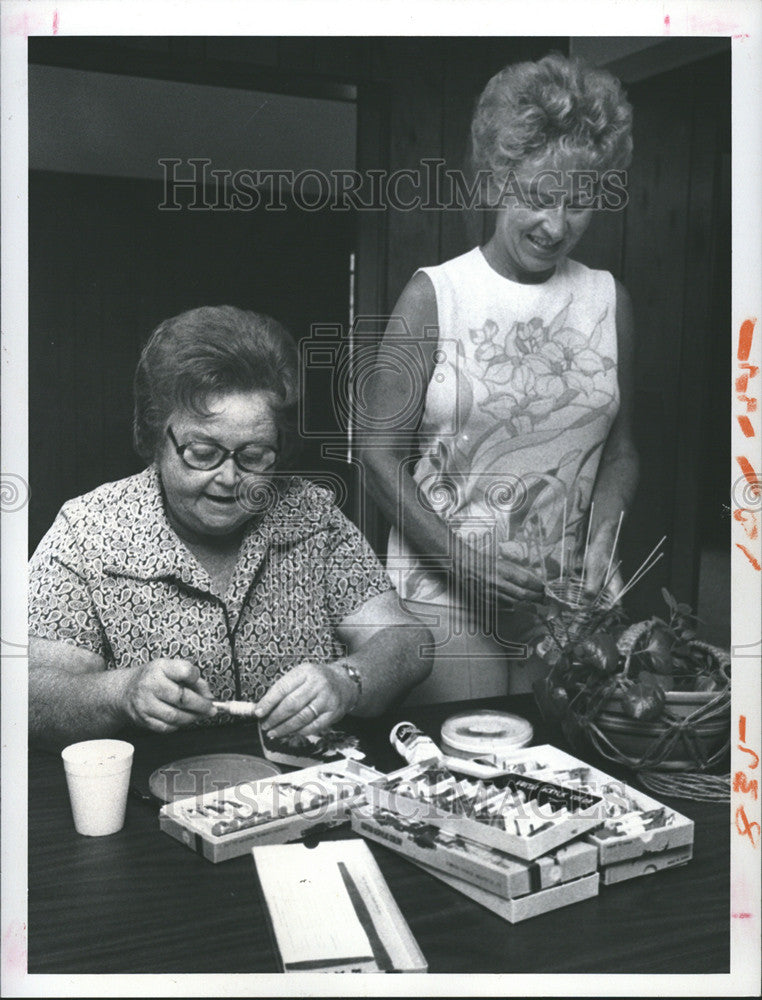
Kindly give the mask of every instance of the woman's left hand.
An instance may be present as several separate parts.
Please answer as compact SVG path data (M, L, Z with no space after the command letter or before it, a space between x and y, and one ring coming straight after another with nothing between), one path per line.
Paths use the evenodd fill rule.
M321 664L305 661L278 679L256 706L256 714L263 728L271 737L276 738L295 734L312 735L326 729L349 712L356 695L355 685L345 672L332 664Z

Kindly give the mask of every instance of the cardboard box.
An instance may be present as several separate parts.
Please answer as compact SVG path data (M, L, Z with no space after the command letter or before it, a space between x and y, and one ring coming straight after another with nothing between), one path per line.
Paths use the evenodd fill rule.
M366 798L374 808L387 809L403 817L431 824L450 834L459 834L471 840L526 860L532 860L601 825L606 815L601 797L579 788L561 785L548 779L549 769L536 776L518 770L502 773L489 779L457 779L450 771L435 763L426 762L408 766L369 784Z
M637 807L620 815L607 819L601 827L589 835L588 840L598 848L600 867L647 856L652 857L659 853L692 846L694 837L694 822L645 795L625 785L628 794Z
M368 783L379 778L381 773L355 761L341 760L270 778L240 784L203 795L175 801L162 807L159 814L160 829L214 863L249 853L253 844L280 844L298 840L306 834L346 822L349 817L349 806L363 794Z
M692 844L657 853L646 853L636 858L604 866L601 870L602 883L607 886L616 884L632 878L650 874L669 868L681 866L691 860L693 853Z
M407 858L469 882L504 898L518 897L596 872L598 855L594 845L578 841L563 846L531 862L522 860L459 835L453 835L432 824L406 819L383 809L375 810L368 804L359 803L351 808L352 827L358 833L394 850Z
M502 772L499 767L508 767L513 771L520 769L528 776L538 778L543 777L550 782L586 790L599 796L602 802L602 820L595 830L588 831L585 838L598 849L600 867L689 846L693 844L694 828L693 821L670 809L648 795L548 744L529 748L507 760L496 762L490 776L494 781ZM478 767L481 774L487 766L482 762ZM450 765L457 769L457 762L451 758Z
M595 873L517 898L505 899L470 883L434 868L416 862L419 867L509 922L514 923L596 896L599 889L599 874Z

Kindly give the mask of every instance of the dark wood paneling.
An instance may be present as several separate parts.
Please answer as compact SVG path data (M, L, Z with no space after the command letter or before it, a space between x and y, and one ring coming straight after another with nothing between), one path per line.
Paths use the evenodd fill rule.
M276 316L298 339L309 334L312 322L346 324L348 299L348 258L354 242L354 215L349 213L287 211L283 212L160 212L161 186L152 182L33 173L30 182L30 468L31 488L29 540L33 549L65 500L140 469L143 464L131 448L132 378L141 343L160 320L196 306L230 304ZM324 468L317 439L306 440L301 463L308 469ZM308 390L308 422L331 414L331 398L315 398Z
M708 345L715 335L711 325L712 270L718 254L713 221L716 203L720 129L729 116L729 56L720 56L681 68L628 88L635 111L635 158L631 169L623 248L623 279L634 301L637 341L635 434L641 457L641 481L624 539L625 565L634 568L661 536L667 534L667 558L630 594L633 613L646 614L661 606L660 587L666 585L695 606L700 543L697 510L702 470L698 417L704 404L701 395Z
M386 212L380 208L359 211L357 223L355 304L355 315L381 315L385 309L387 254L386 225ZM391 122L388 92L379 84L365 83L359 86L357 114L357 148L356 169L364 177L368 171L388 162ZM368 194L361 196L365 204L370 203Z
M378 39L379 50L392 73L390 83L390 112L392 124L388 167L391 177L399 170L419 170L422 157L440 155L442 146L442 85L445 66L443 49L436 38ZM386 298L388 308L392 307L407 282L418 267L438 263L440 214L415 208L411 210L390 210L387 216L387 236L389 248ZM412 185L404 181L400 186L400 193L405 200L411 199Z
M313 71L312 41L296 39L300 47L286 44L281 50L281 42L289 43L291 39L258 39L256 45L239 49L227 47L225 39L170 38L167 45L133 46L124 38L37 38L29 39L29 62L107 73L304 96L353 101L356 95L355 87L329 74L318 74Z
M461 172L469 189L473 184L473 173L470 162L470 122L477 99L490 75L491 66L478 59L458 59L458 40L448 39L444 41L447 70L443 82L443 100L444 108L441 157L446 161L446 170ZM439 261L445 261L465 252L481 242L485 211L472 208L448 208L442 213L439 247Z
M314 38L314 72L319 75L342 77L355 82L362 82L371 80L371 53L375 40L371 38L361 37L333 37L328 36Z
M615 211L603 209L593 213L588 229L573 253L574 258L591 268L608 270L618 279L622 280L622 260L624 241L625 215L625 207Z
M667 558L630 595L630 605L646 614L661 606L660 587L669 584L673 542L673 512L676 483L681 348L686 267L686 247L692 117L691 73L681 70L630 88L629 94L635 108L634 129L635 156L629 172L628 203L623 246L623 280L632 297L637 326L635 436L641 460L640 484L623 538L624 568L632 572L661 537L667 534Z
M280 69L289 72L293 71L310 74L314 72L315 50L315 44L312 38L294 36L279 38L278 43L278 65Z
M718 242L720 174L723 126L727 119L727 109L723 102L730 89L730 60L721 56L701 64L700 71L694 71L693 88L694 96L686 259L680 368L679 415L675 477L677 486L673 516L673 551L676 557L671 568L671 587L696 606L700 557L699 533L702 490L700 486L707 463L699 431L704 421L727 425L727 405L714 412L707 408L701 390L714 342L718 337L727 342L728 326L714 327L711 320L716 286L714 278ZM681 484L694 484L692 489L681 488Z
M230 62L238 62L252 65L265 66L273 68L278 65L278 47L276 38L250 36L244 37L225 36L206 39L206 51L208 59Z

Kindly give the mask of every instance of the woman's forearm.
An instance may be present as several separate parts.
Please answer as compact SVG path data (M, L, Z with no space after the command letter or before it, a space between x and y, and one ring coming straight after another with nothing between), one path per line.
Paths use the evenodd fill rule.
M592 496L592 533L596 534L605 527L613 526L615 530L621 516L626 516L631 505L637 486L639 474L639 460L637 452L629 440L607 443L602 456Z
M126 724L127 718L122 708L127 671L102 671L73 672L50 663L35 661L30 647L29 694L29 740L56 746L78 740L113 736Z
M388 521L404 534L405 540L417 555L436 560L443 570L449 570L457 553L457 539L444 520L434 511L425 507L419 499L418 487L410 471L411 466L410 459L401 453L391 449L369 448L360 452L366 472L371 495Z
M410 462L390 449L380 449L369 455L364 454L373 495L386 516L400 531L410 549L431 567L432 561L440 571L450 575L460 588L469 587L471 592L470 601L475 604L497 598L510 604L519 601L534 601L540 598L543 588L540 576L528 568L495 556L489 562L477 555L468 540L453 532L443 518L421 502L417 485L408 470Z
M353 715L368 716L380 714L395 700L402 698L409 690L428 676L432 667L432 649L434 640L431 632L424 626L413 621L410 625L395 625L380 629L353 652L331 665L344 683L356 688L355 682L340 664L345 663L355 669L361 678L362 692L352 707Z

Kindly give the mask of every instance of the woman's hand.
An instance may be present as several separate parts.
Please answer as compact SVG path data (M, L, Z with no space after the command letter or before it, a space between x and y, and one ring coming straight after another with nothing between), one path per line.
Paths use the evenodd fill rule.
M256 713L264 730L274 739L294 734L312 735L326 729L349 712L357 698L357 687L345 671L336 664L321 664L305 661L278 679L256 706Z
M590 542L585 563L585 592L590 595L597 595L604 585L607 593L615 599L623 587L623 580L620 572L616 568L619 561L618 551L614 547L616 539L616 526L608 525L603 525L596 533Z
M464 544L457 544L456 586L459 590L461 602L470 607L478 607L486 601L496 600L504 606L511 608L518 602L539 602L544 596L544 583L537 574L510 561L499 557L490 560L484 553L477 552Z
M212 701L212 693L206 680L202 678L198 667L186 660L161 658L126 671L123 709L132 723L156 732L167 733L216 714Z

